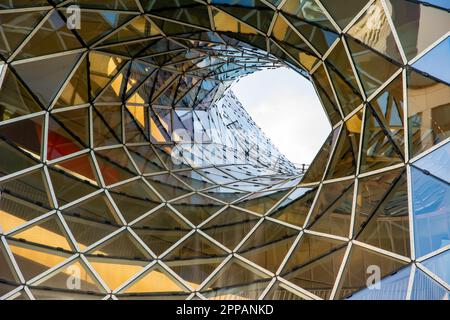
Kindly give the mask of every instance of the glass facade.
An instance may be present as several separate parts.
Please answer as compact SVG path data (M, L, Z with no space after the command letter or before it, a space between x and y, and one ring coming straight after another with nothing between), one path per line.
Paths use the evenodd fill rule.
M337 0L9 0L0 2L0 299L449 299L450 285L450 17L448 1L350 0L343 5ZM283 156L252 120L228 88L234 81L252 72L286 65L312 82L333 128L305 175ZM290 115L280 113L279 122Z

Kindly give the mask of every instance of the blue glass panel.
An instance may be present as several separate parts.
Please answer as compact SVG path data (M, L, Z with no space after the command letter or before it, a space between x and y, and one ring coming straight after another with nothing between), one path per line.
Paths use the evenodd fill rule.
M430 154L420 159L413 164L422 169L429 171L433 175L440 178L445 181L450 182L450 143L445 144L445 145L434 151Z
M430 277L421 271L422 270L417 269L415 275L414 280L414 284L412 289L411 300L449 300L449 291L448 291Z
M450 65L448 61L450 54L450 37L448 37L424 56L417 61L413 66L415 68L431 75L448 83L450 83Z
M421 2L433 4L433 5L446 9L450 9L450 1L448 0L422 0Z
M450 284L450 250L448 250L444 252L423 262L423 265L427 267L427 268L441 279L449 284ZM447 243L450 244L450 241Z
M415 247L417 256L420 257L447 245L450 239L450 186L444 182L422 172L422 171L411 166L412 180L412 187L414 223Z
M404 268L398 272L381 280L379 288L375 286L372 288L366 288L358 292L353 294L348 300L402 300L406 299L406 296L408 285L411 267L406 267L408 268Z

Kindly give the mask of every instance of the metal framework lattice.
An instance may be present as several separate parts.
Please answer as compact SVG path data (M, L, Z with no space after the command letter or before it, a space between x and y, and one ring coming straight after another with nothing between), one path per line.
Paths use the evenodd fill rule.
M367 0L323 0L0 0L0 299L448 299L450 288L450 8L449 1ZM333 129L304 176L267 140L251 140L260 130L234 103L223 105L224 92L234 80L260 69L288 66L312 81ZM368 287L370 275L380 275L379 286Z

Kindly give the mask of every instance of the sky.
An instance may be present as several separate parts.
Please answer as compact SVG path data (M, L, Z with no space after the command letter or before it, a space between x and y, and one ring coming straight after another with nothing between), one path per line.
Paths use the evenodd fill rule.
M309 81L290 69L284 68L260 71L245 77L233 84L231 88L255 122L285 156L295 164L310 164L331 131L331 127L314 89Z

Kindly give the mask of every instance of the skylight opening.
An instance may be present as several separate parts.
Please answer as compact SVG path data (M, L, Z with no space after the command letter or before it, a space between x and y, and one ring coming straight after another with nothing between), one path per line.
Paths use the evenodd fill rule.
M331 130L331 126L314 89L312 83L294 71L284 67L276 69L264 70L239 79L230 88L255 122L278 149L283 154L300 169L305 165L310 165Z

